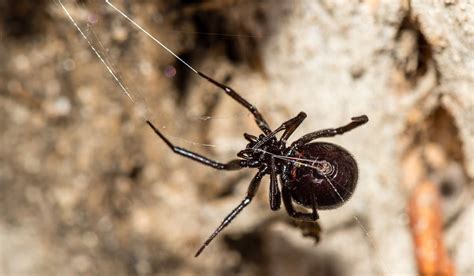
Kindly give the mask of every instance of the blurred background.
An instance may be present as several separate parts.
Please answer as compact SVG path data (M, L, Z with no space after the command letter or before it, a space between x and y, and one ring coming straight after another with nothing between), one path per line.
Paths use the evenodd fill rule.
M303 110L309 115L293 138L315 130L347 124L353 116L368 114L370 123L339 137L327 140L347 148L359 162L359 185L352 199L339 209L320 212L319 225L300 225L288 218L284 209L272 213L268 201L268 178L264 179L255 200L198 258L192 257L201 244L243 197L254 171L219 172L173 154L146 125L144 117L152 120L175 144L225 162L246 146L242 133L260 134L250 114L215 87L204 81L100 0L64 1L65 6L96 49L127 88L134 101L127 97L56 1L0 0L0 275L328 275L474 275L474 211L473 190L474 164L474 5L468 1L324 1L236 0L112 1L195 68L230 86L259 108L273 128Z

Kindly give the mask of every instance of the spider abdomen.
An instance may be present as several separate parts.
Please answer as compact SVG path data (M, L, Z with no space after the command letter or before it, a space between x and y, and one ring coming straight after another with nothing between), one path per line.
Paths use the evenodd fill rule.
M358 175L358 169L356 161L348 151L341 147L332 143L320 142L306 144L300 147L295 151L290 152L288 156L294 160L290 165L285 167L283 174L287 180L286 184L290 190L292 199L297 203L306 207L311 208L315 200L317 209L331 209L336 208L343 204L350 198L354 191L357 183Z

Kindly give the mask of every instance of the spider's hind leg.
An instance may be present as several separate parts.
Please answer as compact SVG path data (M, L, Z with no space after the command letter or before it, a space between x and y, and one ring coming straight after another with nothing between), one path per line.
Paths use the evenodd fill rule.
M282 190L282 196L284 205L287 212L290 216L296 219L304 221L313 222L319 219L319 215L317 211L316 199L314 198L313 197L312 211L311 213L307 213L301 212L295 210L292 202L291 193L288 187L285 187L285 185L283 185Z
M333 137L337 135L341 135L358 127L368 122L369 118L365 115L355 117L351 118L351 122L346 125L336 128L325 129L313 132L305 135L299 139L292 143L291 147L303 145L315 139L323 137Z

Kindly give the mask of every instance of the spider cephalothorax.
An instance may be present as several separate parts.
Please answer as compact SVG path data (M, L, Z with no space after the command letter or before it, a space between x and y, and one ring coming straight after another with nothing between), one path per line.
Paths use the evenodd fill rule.
M146 122L162 140L176 153L208 166L221 170L236 170L244 168L257 168L258 171L251 182L244 200L227 216L221 224L196 252L196 258L212 240L250 203L256 192L263 176L270 174L269 202L271 210L279 210L282 201L287 212L291 217L302 220L313 221L318 219L317 209L331 209L339 206L349 199L355 189L358 177L358 170L356 162L350 153L342 147L331 143L321 142L313 142L316 138L331 137L342 134L368 122L368 117L364 115L352 118L351 123L338 128L324 129L307 134L287 146L287 140L307 116L303 111L295 117L285 122L273 132L258 110L229 87L218 82L198 71L199 75L222 89L227 94L250 111L262 132L258 137L245 133L244 138L249 142L244 150L240 151L237 155L240 159L235 159L225 163L221 163L185 149L174 146L150 121ZM302 212L295 210L293 203L309 208L312 212ZM279 132L283 132L278 138Z
M247 167L253 168L257 168L268 163L273 156L282 156L285 148L285 144L277 139L274 135L270 136L263 135L263 134L258 137L245 133L244 138L249 141L245 149L241 151L236 155L239 157L245 159L247 163Z

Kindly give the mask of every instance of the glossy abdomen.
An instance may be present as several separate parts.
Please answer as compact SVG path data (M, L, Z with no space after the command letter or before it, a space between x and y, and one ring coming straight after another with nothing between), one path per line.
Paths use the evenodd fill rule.
M291 157L294 161L284 169L284 178L288 180L282 185L287 185L290 189L293 200L297 203L306 207L311 208L315 200L317 209L330 209L335 208L343 204L350 198L354 191L357 183L358 175L358 169L356 161L348 151L337 145L324 142L315 142L299 147L297 151L292 151L288 157Z

